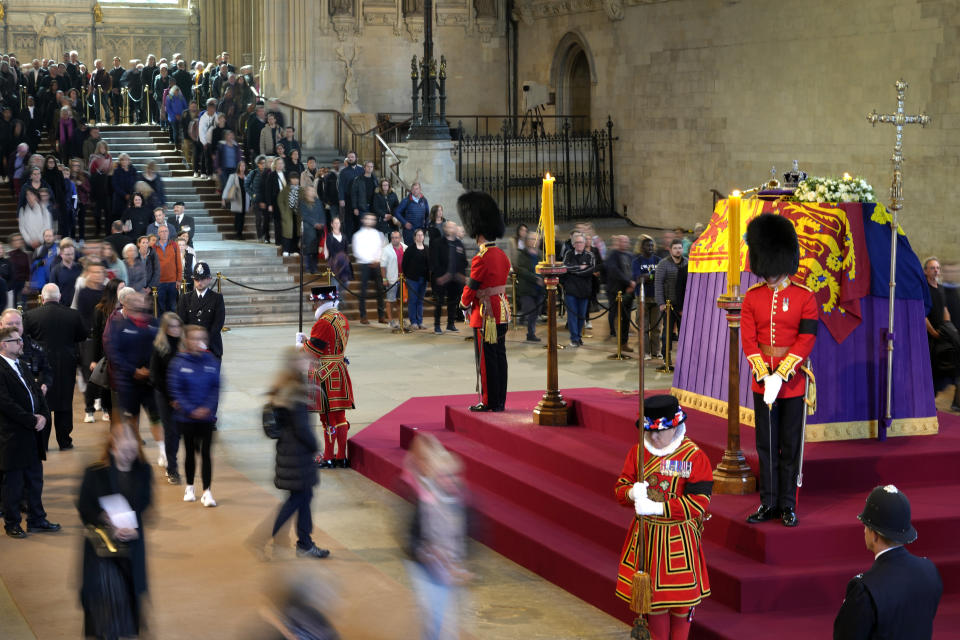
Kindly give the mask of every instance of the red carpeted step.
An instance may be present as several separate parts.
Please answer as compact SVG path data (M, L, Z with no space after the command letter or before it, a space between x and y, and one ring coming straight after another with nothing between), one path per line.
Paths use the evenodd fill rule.
M628 605L614 595L616 574L619 560L619 547L614 551L599 545L594 541L567 531L496 494L481 487L473 487L472 492L482 517L476 535L477 539L505 556L609 614L627 621L630 615Z
M507 457L484 445L453 432L445 431L436 434L444 446L461 457L465 461L466 478L471 488L481 487L514 503L517 509L525 509L538 516L553 523L553 527L561 527L615 551L619 550L632 517L632 511L619 505L614 498L612 487L608 498L604 499L561 476L546 473L520 459Z
M807 443L805 447L804 493L832 493L840 486L845 491L868 491L879 484L888 484L894 476L902 489L960 484L960 466L954 463L960 451L960 430L949 426L960 424L960 417L940 413L940 432L936 436L896 437L882 442L871 440ZM579 424L587 428L630 443L635 435L636 397L609 390L597 389L566 392L566 396L575 401ZM716 465L725 449L727 428L725 419L695 411L689 411L687 433L707 454ZM748 463L755 473L759 472L753 428L745 426L741 428L741 444Z
M711 597L696 608L689 640L746 640L751 639L802 640L832 638L834 619L843 599L843 590L835 598L835 603L831 607L793 611L781 611L747 614L723 605ZM950 593L941 599L934 624L934 639L939 640L960 640L960 595Z
M500 414L476 413L456 407L447 406L445 428L490 447L501 454L522 459L545 472L562 476L584 488L594 491L601 499L609 499L613 494L614 485L630 446L615 438L580 427L547 427L531 424L529 411L508 410Z

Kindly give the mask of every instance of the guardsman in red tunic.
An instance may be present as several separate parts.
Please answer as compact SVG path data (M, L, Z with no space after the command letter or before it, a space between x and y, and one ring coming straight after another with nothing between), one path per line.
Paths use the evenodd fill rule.
M469 236L477 241L480 251L472 258L470 274L462 294L460 304L474 333L476 363L481 392L479 404L469 407L473 411L503 411L505 406L507 383L507 363L505 341L509 320L509 306L506 299L506 286L511 264L506 254L494 245L494 241L504 234L504 222L496 203L487 193L472 191L459 196L457 204L459 214Z
M777 214L762 214L749 223L747 230L750 270L765 281L750 288L744 296L741 323L742 349L752 367L757 449L760 467L758 477L762 505L746 520L753 524L780 517L784 526L793 527L799 523L796 513L797 482L803 433L807 374L801 370L813 350L819 319L817 302L811 290L790 280L799 267L799 245L793 223Z
M622 549L615 594L627 602L631 602L633 577L640 568L650 575L652 588L651 609L647 621L653 640L684 640L688 636L694 607L711 593L706 563L701 542L703 525L711 499L713 484L712 466L706 454L685 435L686 416L673 396L660 395L647 398L644 405L644 469L640 472L639 445L634 445L628 455L615 486L616 497L622 506L633 507L636 514ZM640 548L640 515L643 523L643 549Z
M316 359L308 375L313 384L314 399L307 407L319 413L324 436L324 453L317 458L318 465L324 468L347 468L348 462L346 455L349 424L345 416L345 410L355 408L352 386L344 355L349 335L349 326L346 317L336 309L339 297L335 286L312 287L311 298L316 304L315 321L308 339L298 333L298 343L302 343L305 350ZM334 444L338 450L334 456Z

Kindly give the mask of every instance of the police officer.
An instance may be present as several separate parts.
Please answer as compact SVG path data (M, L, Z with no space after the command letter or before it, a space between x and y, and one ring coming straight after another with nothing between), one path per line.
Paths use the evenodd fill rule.
M221 333L225 320L225 308L222 295L209 289L212 280L211 271L206 262L199 262L194 266L193 274L194 290L180 297L177 308L177 313L185 325L198 325L203 327L208 331L209 350L217 359L222 359L223 349Z
M917 532L911 524L911 510L908 498L892 484L872 489L858 518L863 523L866 548L875 555L875 561L868 571L855 577L848 583L845 598L834 623L834 640L852 640L880 638L894 640L929 640L933 635L933 622L942 592L942 581L934 564L929 559L914 556L903 546L917 540Z

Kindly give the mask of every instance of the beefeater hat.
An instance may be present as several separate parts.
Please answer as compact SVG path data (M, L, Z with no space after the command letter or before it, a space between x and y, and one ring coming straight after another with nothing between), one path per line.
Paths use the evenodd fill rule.
M503 236L505 231L505 225L503 217L496 202L489 194L478 191L468 191L460 196L457 201L457 209L464 226L467 235L474 239L482 235L486 241L493 241Z
M796 273L799 267L799 247L798 238L793 223L786 218L776 214L765 213L756 217L748 224L746 232L750 271L761 278L774 277L784 275L791 276Z

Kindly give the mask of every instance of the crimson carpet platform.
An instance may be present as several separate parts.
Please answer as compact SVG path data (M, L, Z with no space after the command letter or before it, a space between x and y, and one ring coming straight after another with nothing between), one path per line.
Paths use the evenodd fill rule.
M909 550L934 560L943 578L945 593L937 616L935 638L960 638L960 551L954 541L960 526L960 463L960 417L941 413L939 435L806 444L803 486L798 505L800 527L789 530L777 522L749 526L744 519L759 505L759 496L714 496L704 531L705 549L713 595L695 611L693 639L796 638L828 638L848 580L871 565L872 559L864 547L862 525L856 520L869 490L879 484L897 484L910 498L919 539ZM430 431L464 460L467 480L481 518L478 539L500 553L627 623L632 617L625 603L613 596L619 553L633 514L615 501L613 488L627 452L636 439L637 395L596 388L562 392L575 409L577 427L542 427L532 424L531 411L541 395L538 391L510 393L504 413L472 413L467 410L476 395L412 398L350 439L352 468L381 484L397 491L406 449L418 431ZM726 420L690 410L686 431L717 465L726 442ZM758 471L752 427L742 427L742 443L750 466Z

